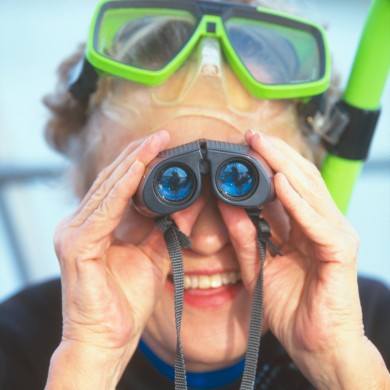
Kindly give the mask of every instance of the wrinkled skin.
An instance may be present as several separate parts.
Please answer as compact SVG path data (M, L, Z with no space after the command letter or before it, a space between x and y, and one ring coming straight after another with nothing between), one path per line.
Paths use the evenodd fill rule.
M319 388L338 388L349 371L338 368L355 354L371 356L371 361L380 362L380 357L364 335L357 285L356 257L358 248L358 237L334 204L316 167L294 150L294 139L288 144L279 137L259 136L267 130L266 122L256 131L239 131L222 120L209 117L180 117L166 124L165 130L153 134L133 132L97 112L90 133L96 139L94 173L97 178L75 212L60 224L55 235L55 246L62 273L64 313L63 340L52 359L48 388L59 388L70 378L84 388L114 388L133 353L141 336L161 359L173 364L176 345L172 287L167 277L170 272L169 258L161 234L150 220L138 214L131 204L131 199L137 189L146 165L162 150L201 138L248 144L265 159L275 172L276 202L264 207L264 215L270 223L274 240L284 253L283 257L267 256L264 271L265 283L264 330L270 329L284 346L305 375ZM241 359L246 349L251 297L259 268L259 262L254 227L242 209L221 203L214 198L209 187L205 183L201 196L192 206L173 215L175 222L192 240L192 249L183 251L185 274L216 274L228 271L240 271L242 278L234 294L208 307L184 304L182 338L187 370L202 371L225 367ZM97 375L72 376L69 359L84 372L92 372ZM375 380L383 384L383 376L375 375ZM58 381L60 367L66 374ZM107 142L106 128L111 142Z

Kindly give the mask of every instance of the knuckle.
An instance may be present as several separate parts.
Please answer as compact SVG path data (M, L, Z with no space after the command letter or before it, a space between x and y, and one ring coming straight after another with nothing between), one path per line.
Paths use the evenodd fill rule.
M73 245L73 240L68 233L60 233L59 234L55 234L54 239L54 246L55 252L57 257L60 262L65 258L69 256L70 250L70 249Z
M66 218L58 225L55 231L53 238L53 244L55 252L57 259L61 262L65 259L72 257L77 250L75 249L78 245L79 240L82 240L80 233L80 229L71 226L72 218Z
M109 175L109 168L110 167L106 166L99 172L96 178L95 182L100 183L104 182Z
M351 227L349 227L350 231L349 233L351 246L355 247L357 249L360 245L360 238L356 230Z
M67 235L68 235L69 226L69 222L70 218L68 217L61 221L56 228L54 233L53 240L53 241L55 252L59 260L61 258L63 251L64 253L64 248L63 244Z
M356 263L358 253L359 245L360 240L358 235L353 228L349 227L348 229L340 233L337 240L341 255L340 256L341 262L347 264Z
M308 180L308 188L310 191L312 193L316 195L321 195L322 193L322 187L320 183L318 183L318 181L312 178Z
M93 196L93 198L98 199L102 199L109 191L111 187L111 183L109 179L107 179L103 181L101 185L96 191Z
M311 163L310 164L307 174L308 186L309 191L317 197L324 200L329 198L329 192L325 183L319 171L316 166Z
M346 244L351 248L358 248L360 244L360 237L356 230L346 221L343 216L343 218L340 223L336 225L336 229L341 232L342 241Z
M306 174L310 176L313 179L322 181L322 177L318 168L314 163L308 160L306 160Z
M95 212L95 214L99 220L108 220L113 219L111 209L107 203L108 202L104 200L104 201L100 203Z

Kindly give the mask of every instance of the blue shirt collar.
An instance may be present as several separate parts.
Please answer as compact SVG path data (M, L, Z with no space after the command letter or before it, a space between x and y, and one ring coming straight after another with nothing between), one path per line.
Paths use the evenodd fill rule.
M240 378L244 369L245 360L244 357L241 361L229 367L223 369L201 373L195 372L186 372L188 387L195 389L213 389L225 386ZM142 353L159 372L173 382L174 382L174 368L160 359L141 339L139 343L139 348Z

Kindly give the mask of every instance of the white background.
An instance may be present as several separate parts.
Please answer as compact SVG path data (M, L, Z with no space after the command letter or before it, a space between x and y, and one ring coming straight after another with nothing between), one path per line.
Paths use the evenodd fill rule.
M65 2L42 0L0 0L0 171L6 171L11 167L33 168L38 167L61 168L65 166L65 161L47 147L43 135L43 129L47 114L41 102L42 96L53 89L56 80L55 69L62 58L72 52L86 36L91 16L96 4L95 0L69 0ZM58 267L52 246L52 237L56 224L73 209L76 203L65 180L37 180L23 183L11 182L0 188L0 195L10 216L16 237L14 242L24 260L22 264L17 263L5 221L0 219L0 301L27 284L58 275ZM378 278L390 286L390 91L388 81L382 101L383 110L371 150L369 161L355 189L347 217L362 237L358 264L360 273ZM326 24L330 46L335 58L334 64L342 76L342 82L345 86L370 1L366 0L331 0L297 1L315 20Z

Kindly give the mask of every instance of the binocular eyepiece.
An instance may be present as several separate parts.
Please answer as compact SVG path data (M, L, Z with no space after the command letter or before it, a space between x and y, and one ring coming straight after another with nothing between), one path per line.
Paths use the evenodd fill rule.
M201 191L202 177L206 175L210 176L212 186L216 196L223 202L244 208L258 208L275 199L273 180L273 172L261 156L252 150L249 146L218 141L198 140L162 152L148 165L133 201L134 205L139 212L147 216L152 217L170 214L186 208L195 202Z

